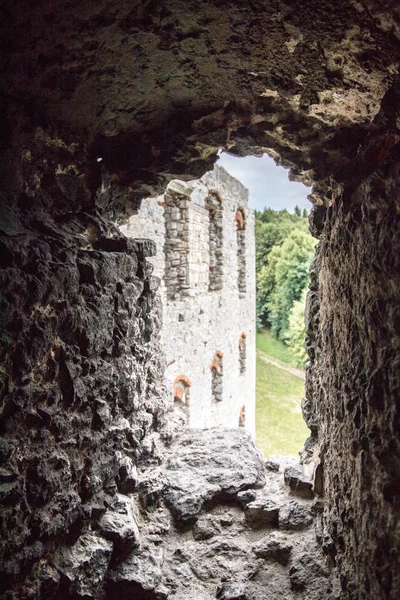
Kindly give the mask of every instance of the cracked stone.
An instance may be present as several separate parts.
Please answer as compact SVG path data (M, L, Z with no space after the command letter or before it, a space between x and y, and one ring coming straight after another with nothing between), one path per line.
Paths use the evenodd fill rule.
M93 533L86 533L80 537L76 543L70 547L63 547L59 548L54 556L52 561L57 570L65 576L70 583L70 590L79 596L93 598L98 598L108 566L110 560L113 547L113 543Z
M312 483L307 477L304 472L302 465L297 464L297 465L285 468L284 474L284 478L285 482L290 488L292 492L297 495L301 496L305 498L313 498L314 494L312 488Z
M110 506L100 520L99 523L100 530L106 538L116 542L123 543L125 547L132 547L139 544L140 536L138 527L135 518L133 510L132 503L130 498L121 494L116 494Z
M224 499L236 500L239 492L252 487L261 487L265 481L263 460L260 452L255 446L249 433L242 429L231 429L214 428L209 430L190 430L182 436L172 449L172 453L166 464L167 485L164 491L164 500L176 519L184 523L194 522L206 505L211 502L219 502Z
M283 565L286 565L289 561L293 546L285 535L280 532L273 532L261 540L253 546L253 550L257 557L264 558L270 558L278 562Z

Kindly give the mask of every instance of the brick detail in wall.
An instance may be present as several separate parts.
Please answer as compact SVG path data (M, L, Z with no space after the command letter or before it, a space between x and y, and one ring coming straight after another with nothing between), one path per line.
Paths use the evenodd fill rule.
M210 257L209 278L209 291L213 291L222 289L223 281L223 208L221 196L217 190L209 189L206 201L206 207L209 212L209 253Z
M210 367L212 374L211 388L213 402L219 402L223 400L223 354L221 351L217 350L215 354L211 363Z
M244 208L240 207L236 210L235 220L237 228L237 254L238 276L238 283L239 297L241 298L245 296L246 290L246 220Z
M188 225L188 204L191 199L186 196L175 193L165 194L165 243L164 247L165 259L165 282L168 299L176 299L185 294L189 288L188 275L189 226Z
M245 416L246 407L247 406L243 405L240 410L239 415L239 421L238 426L241 427L245 427L246 422L245 424L246 419Z
M239 366L240 374L244 374L246 371L246 335L243 331L240 336L238 345L239 347Z
M192 385L191 382L185 375L181 374L176 377L173 384L173 388L174 400L179 401L187 405L189 404L189 389Z

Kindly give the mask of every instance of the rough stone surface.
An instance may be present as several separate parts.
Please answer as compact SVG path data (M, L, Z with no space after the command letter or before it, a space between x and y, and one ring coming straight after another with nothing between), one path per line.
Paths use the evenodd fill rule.
M221 531L220 526L208 515L203 518L198 519L193 527L193 535L194 539L198 540L202 540L209 539L213 537Z
M143 546L138 550L132 552L123 562L123 563L109 573L108 591L107 595L112 598L130 597L145 598L157 600L168 597L160 591L155 591L162 578L162 567L163 561L161 549L147 546Z
M99 525L100 530L104 537L113 541L120 545L120 548L127 548L139 545L140 536L133 510L132 502L130 498L121 494L116 494L103 516L100 518Z
M292 545L289 538L280 532L274 532L258 542L253 546L253 550L257 557L264 558L269 558L275 560L285 566L289 561L292 549Z
M156 336L159 314L154 297L156 285L146 261L153 245L127 242L115 229L108 218L137 210L140 198L162 191L169 179L199 177L210 168L220 147L239 155L269 153L291 169L291 176L314 184L311 231L321 239L312 271L307 347L310 355L304 411L312 433L301 460L314 471L314 488L324 495L323 525L318 512L316 529L335 576L329 589L317 550L302 530L289 533L307 541L308 558L293 557L291 576L282 576L266 561L258 571L244 534L243 513L224 515L223 541L206 540L200 552L187 532L176 533L176 549L166 554L165 567L171 598L213 598L229 576L234 587L248 581L247 597L267 590L271 598L397 599L400 595L398 527L399 503L399 250L399 5L389 0L231 2L183 0L144 2L104 0L93 3L23 0L2 6L1 150L1 436L2 564L1 581L7 600L60 596L57 571L48 562L58 547L72 547L103 515L108 497L123 490L127 454L142 476L146 464L162 461L161 439L171 441L180 425L178 418L163 428L168 401L160 394L162 366ZM150 598L165 591L141 590ZM239 520L233 541L227 538Z
M327 572L323 564L310 555L302 555L291 567L289 573L291 585L294 591L303 591L308 588L315 586L318 587L318 581L320 578L325 579L327 575Z
M301 10L296 10L291 2L245 4L232 0L227 11L222 3L173 0L167 7L159 0L153 4L104 1L85 7L48 2L34 8L27 0L16 10L5 13L5 41L9 40L10 59L4 80L11 106L11 115L23 109L12 105L25 89L31 101L25 115L45 115L52 125L78 140L84 137L93 157L85 167L99 175L103 168L114 175L119 185L133 184L141 198L148 196L148 191L181 174L198 176L210 167L220 146L241 155L250 152L260 154L265 147L279 153L296 175L310 182L364 175L360 163L353 164L359 145L365 141L371 123L379 111L382 99L396 76L399 40L398 9L392 2L335 0L324 4L317 0L302 4ZM393 141L385 147L389 153Z
M297 465L285 468L284 475L285 483L289 486L291 490L294 494L306 497L313 497L312 483L307 476L304 471L304 467L298 463Z
M317 540L315 527L320 528L320 512L315 501L301 498L293 500L285 483L283 469L278 472L266 472L264 486L253 482L245 492L233 493L229 483L230 494L217 492L207 509L198 502L195 508L197 513L195 522L186 521L184 529L174 506L160 498L158 507L151 506L141 511L140 524L142 544L108 572L107 597L182 600L192 597L203 600L213 600L220 598L262 600L275 600L280 597L289 600L318 600L331 597L331 589L324 554ZM203 451L201 458L201 470L216 476L223 465L233 470L230 479L235 476L236 466L231 463L231 431L214 429L209 431L190 430L172 444L168 452L180 461L187 455L191 436L194 444L198 448L201 433L203 445L212 444L212 435L217 435L220 445L225 439L226 451L219 450L219 466L216 470L215 453ZM280 514L296 505L311 516L302 529L282 529L277 520L272 523L259 522L257 527L247 521L246 514L241 507L239 495L246 492L252 493L256 501L265 503L275 498ZM158 475L146 470L141 476L160 480L160 473L166 473L165 481L169 481L171 467L176 464L167 457L160 467ZM198 467L197 460L195 465L183 467L193 483L193 469ZM179 495L186 500L189 486L174 491ZM244 440L248 440L248 434L236 429ZM204 475L200 474L199 481L206 485ZM192 497L198 495L197 490L190 490ZM144 480L138 488L146 487ZM244 458L245 463L249 467L249 459ZM193 508L193 497L189 506ZM222 480L228 476L222 473Z
M319 445L317 483L327 500L324 517L326 551L336 571L342 595L346 598L372 597L395 599L400 589L400 573L389 566L400 563L398 529L399 507L399 406L396 400L400 389L399 367L399 241L398 158L369 179L348 198L329 209L326 226L317 255L319 278L313 281L313 290L319 297L319 318L314 327L313 357L306 387L306 395L319 421L318 435ZM326 357L330 357L332 369L326 370ZM346 269L341 268L344 254L346 258ZM352 209L345 208L351 200L355 204Z
M291 568L301 559L306 562L306 556L324 565L324 557L316 541L314 531L310 519L302 531L282 531L277 521L267 523L261 520L255 528L253 523L248 523L246 513L232 503L226 505L222 498L222 504L217 504L206 515L202 515L193 528L193 537L201 544L196 547L187 539L185 550L180 547L180 558L204 583L203 592L209 589L209 595L198 595L207 598L247 598L258 600L281 597L290 599L300 597L315 599L329 597L329 582L326 576L327 572L315 584L308 581L305 588L294 590L289 574ZM283 472L271 473L266 471L266 484L262 489L249 488L255 496L255 502L265 503L275 500L280 513L293 502L284 483ZM214 522L214 536L205 538L196 538L196 529L200 523L207 524L208 532ZM310 513L317 514L313 507L315 502L305 499L298 499L299 505ZM189 576L190 588L194 590L193 573ZM167 558L163 568L168 573L169 563ZM176 597L182 597L177 590Z
M166 464L166 487L164 493L164 498L172 513L178 521L184 524L193 522L204 508L214 501L235 500L239 492L248 488L261 487L265 482L263 459L260 452L255 446L248 432L242 429L232 430L215 428L208 430L190 430L179 439L178 445L174 445Z
M2 585L18 598L40 596L48 578L43 566L57 547L72 545L89 526L95 528L115 492L133 492L136 484L136 462L156 461L163 416L173 407L163 395L162 375L165 363L157 351L156 337L160 327L161 305L155 294L158 284L145 258L156 251L150 241L128 240L109 222L95 212L89 216L90 193L84 183L74 175L66 176L56 175L62 150L66 162L74 160L73 151L62 145L60 140L41 134L36 136L15 180L9 183L2 201L1 282L2 343L1 348L1 424L0 459L2 464L1 575Z
M107 571L111 556L113 546L112 542L106 540L92 533L87 533L82 535L72 547L60 547L54 556L52 562L55 567L68 580L65 584L71 594L76 594L80 597L98 598L101 594L103 588L104 578Z
M256 495L255 491L250 489L251 490L245 490L238 493L237 497L239 502L243 509L249 502L255 501Z
M279 506L271 499L263 500L256 500L247 504L245 508L245 517L247 522L256 526L266 526L264 525L278 526L279 512Z
M279 527L282 529L287 529L292 530L303 529L312 523L312 516L309 507L301 505L294 501L293 500L279 510Z

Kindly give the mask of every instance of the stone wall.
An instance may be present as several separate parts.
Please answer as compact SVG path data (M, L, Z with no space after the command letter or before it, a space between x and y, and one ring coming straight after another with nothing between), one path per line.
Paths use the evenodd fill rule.
M118 191L105 181L100 195L92 198L84 182L76 174L76 154L59 139L51 138L38 129L32 143L15 147L11 163L19 166L19 174L7 178L1 209L1 410L0 414L1 586L7 598L60 598L68 595L69 583L53 566L58 561L56 549L70 545L79 539L102 558L99 585L116 550L111 543L98 536L99 521L119 492L124 498L136 488L138 481L137 465L158 462L160 434L165 415L172 406L163 392L162 375L165 366L157 341L161 320L161 306L156 294L159 283L147 258L155 253L154 241L126 239L108 219L87 212L91 203L98 203ZM66 164L65 169L60 167L60 147ZM26 209L35 198L35 209ZM96 596L101 593L95 586L91 591Z
M110 541L108 507L124 510L130 526L122 531L136 545L130 499L123 498L135 484L135 457L156 462L160 457L159 437L171 438L174 425L163 422L169 403L163 396L159 378L162 368L156 332L158 320L145 248L129 246L109 220L136 211L141 198L163 193L169 180L198 178L211 168L221 147L238 156L268 153L289 169L292 177L314 186L312 230L322 235L313 277L308 394L303 407L314 436L306 450L322 462L316 476L316 489L324 493L324 529L316 529L337 576L334 600L397 599L400 595L398 549L399 506L398 461L398 340L400 327L396 309L399 290L397 265L400 115L400 6L391 0L230 1L162 0L74 2L22 0L2 6L1 135L0 139L2 272L1 417L2 575L6 599L88 596L102 598L102 583L113 543L112 561L122 559L124 548L115 530ZM273 589L270 595L310 599L303 587L306 563L324 572L311 557L291 566L290 587ZM57 569L66 546L79 551L94 536L92 561L78 563L76 587L68 588L68 565ZM149 527L156 545L157 532L169 526L157 518L157 481L141 488L143 519L155 518ZM257 573L251 565L245 573L248 582L262 581L260 595L264 599L275 581L267 560L261 564ZM172 570L185 574L189 568L182 553L173 551ZM222 600L247 593L240 582L239 591L213 588ZM213 553L228 566L224 578L233 571L223 543ZM240 564L247 553L239 541L234 550ZM202 582L190 590L192 597L203 594ZM141 589L143 598L166 596ZM95 588L90 591L88 573L95 573ZM147 578L157 578L150 558ZM131 570L142 575L134 556ZM125 276L132 277L131 286L122 287ZM239 445L231 453L237 461ZM210 574L197 568L200 578Z
M337 576L339 593L348 598L395 598L400 585L398 570L393 573L391 566L400 562L398 521L400 478L399 396L400 392L400 336L398 326L400 322L400 245L400 207L398 191L398 159L383 170L384 177L371 177L352 193L353 207L349 211L343 199L329 210L314 264L307 320L311 363L306 382L306 396L312 407L307 407L306 415L314 432L318 429L320 472L324 472L322 493L325 499L323 547Z
M190 380L190 402L186 403L190 427L208 427L219 425L234 427L239 425L240 412L245 405L246 426L254 435L255 427L255 292L254 218L247 206L247 190L221 167L217 167L194 183L172 182L163 197L144 200L138 213L120 228L129 237L147 234L150 239L156 242L158 253L152 260L155 267L155 274L162 278L161 293L163 305L163 325L161 335L167 362L166 378L171 394L177 377L182 374ZM241 225L236 218L240 206L242 212ZM185 285L178 278L184 268ZM213 365L216 360L222 363L217 370ZM215 352L220 352L223 356L215 358Z
M163 276L164 281L167 291L167 300L173 300L189 289L189 285L188 281L189 275L188 263L189 239L189 227L188 218L189 200L185 195L177 193L165 194L164 209L164 225L165 229L164 244L164 252L165 260L164 273L159 273L159 276ZM145 232L148 226L144 222ZM139 232L138 227L135 232Z

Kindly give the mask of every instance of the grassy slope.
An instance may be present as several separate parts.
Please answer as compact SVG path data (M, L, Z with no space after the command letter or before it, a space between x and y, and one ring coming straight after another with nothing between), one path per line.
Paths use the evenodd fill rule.
M304 393L304 381L297 377L273 365L265 363L261 358L257 356L256 415L256 436L257 444L264 453L266 458L272 454L280 454L298 456L298 451L303 447L305 439L309 436L309 431L302 417L300 403ZM292 365L287 359L291 359L289 349L280 342L271 337L267 331L257 336L257 348L273 359Z
M261 333L257 333L257 339L256 343L257 349L261 350L272 358L277 359L282 362L288 365L295 367L297 366L296 360L292 355L290 349L284 344L280 341L273 337L271 333L267 330L263 330Z

